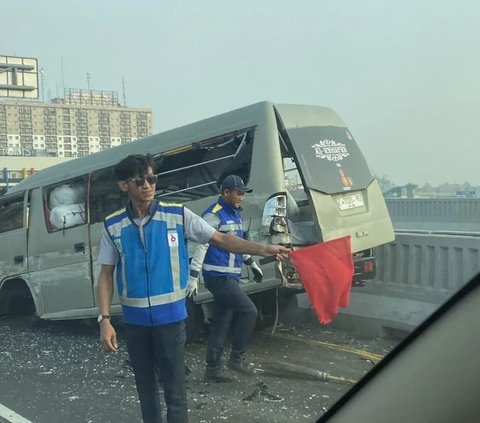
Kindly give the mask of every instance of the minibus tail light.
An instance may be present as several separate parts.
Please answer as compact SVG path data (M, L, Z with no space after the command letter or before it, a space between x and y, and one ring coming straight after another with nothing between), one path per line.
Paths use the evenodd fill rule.
M366 273L370 273L374 271L374 263L372 261L368 261L364 263L364 272Z

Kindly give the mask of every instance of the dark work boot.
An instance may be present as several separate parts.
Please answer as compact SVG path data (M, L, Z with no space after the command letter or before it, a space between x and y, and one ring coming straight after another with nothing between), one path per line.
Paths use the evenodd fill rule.
M250 376L254 374L253 368L250 368L246 362L245 358L243 357L237 357L232 355L229 359L227 365L228 368L246 376Z
M233 379L227 376L223 370L220 366L214 367L209 367L207 366L205 370L204 381L204 382L219 383L228 383L233 382Z

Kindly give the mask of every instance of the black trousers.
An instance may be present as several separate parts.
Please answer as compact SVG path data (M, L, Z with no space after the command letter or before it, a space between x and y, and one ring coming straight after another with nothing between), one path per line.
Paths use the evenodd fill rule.
M134 373L136 385L141 405L142 418L144 423L162 423L162 414L159 393L159 378L163 384L164 396L167 407L167 423L188 423L187 409L187 399L185 383L185 326L184 321L174 323L153 327L145 327L130 325L126 325L127 347Z
M239 359L244 355L255 325L258 313L256 306L246 293L241 289L238 279L233 277L221 277L217 278L205 278L205 286L212 294L214 298L213 315L213 321L211 326L208 340L206 361L208 367L216 367L220 365L221 359L226 341L230 333L231 337L231 352L232 358Z

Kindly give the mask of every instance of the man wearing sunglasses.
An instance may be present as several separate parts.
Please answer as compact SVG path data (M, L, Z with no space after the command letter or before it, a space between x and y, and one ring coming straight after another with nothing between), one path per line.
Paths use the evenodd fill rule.
M126 326L127 348L134 373L144 423L155 423L162 422L157 371L163 384L165 401L167 406L167 423L184 423L188 421L184 355L186 310L185 295L189 272L187 241L191 240L201 244L210 243L233 253L267 256L276 255L278 260L286 258L289 249L278 245L266 245L250 242L231 234L219 232L194 213L181 205L157 202L154 197L156 178L153 157L149 155L131 155L122 160L114 169L119 189L127 194L129 200L127 206L105 218L105 227L101 240L98 261L101 266L98 283L100 339L105 351L115 352L118 348L116 333L110 321L110 309L113 292L113 281L115 267L118 293L122 304L123 319Z

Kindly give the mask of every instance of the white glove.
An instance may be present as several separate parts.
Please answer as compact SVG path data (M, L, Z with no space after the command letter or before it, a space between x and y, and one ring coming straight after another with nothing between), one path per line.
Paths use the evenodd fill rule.
M262 282L263 278L263 273L261 269L256 262L252 262L251 267L250 265L254 278L255 282L260 283Z
M186 297L191 297L197 294L198 284L198 278L192 277L194 276L189 276L188 281L186 287Z

